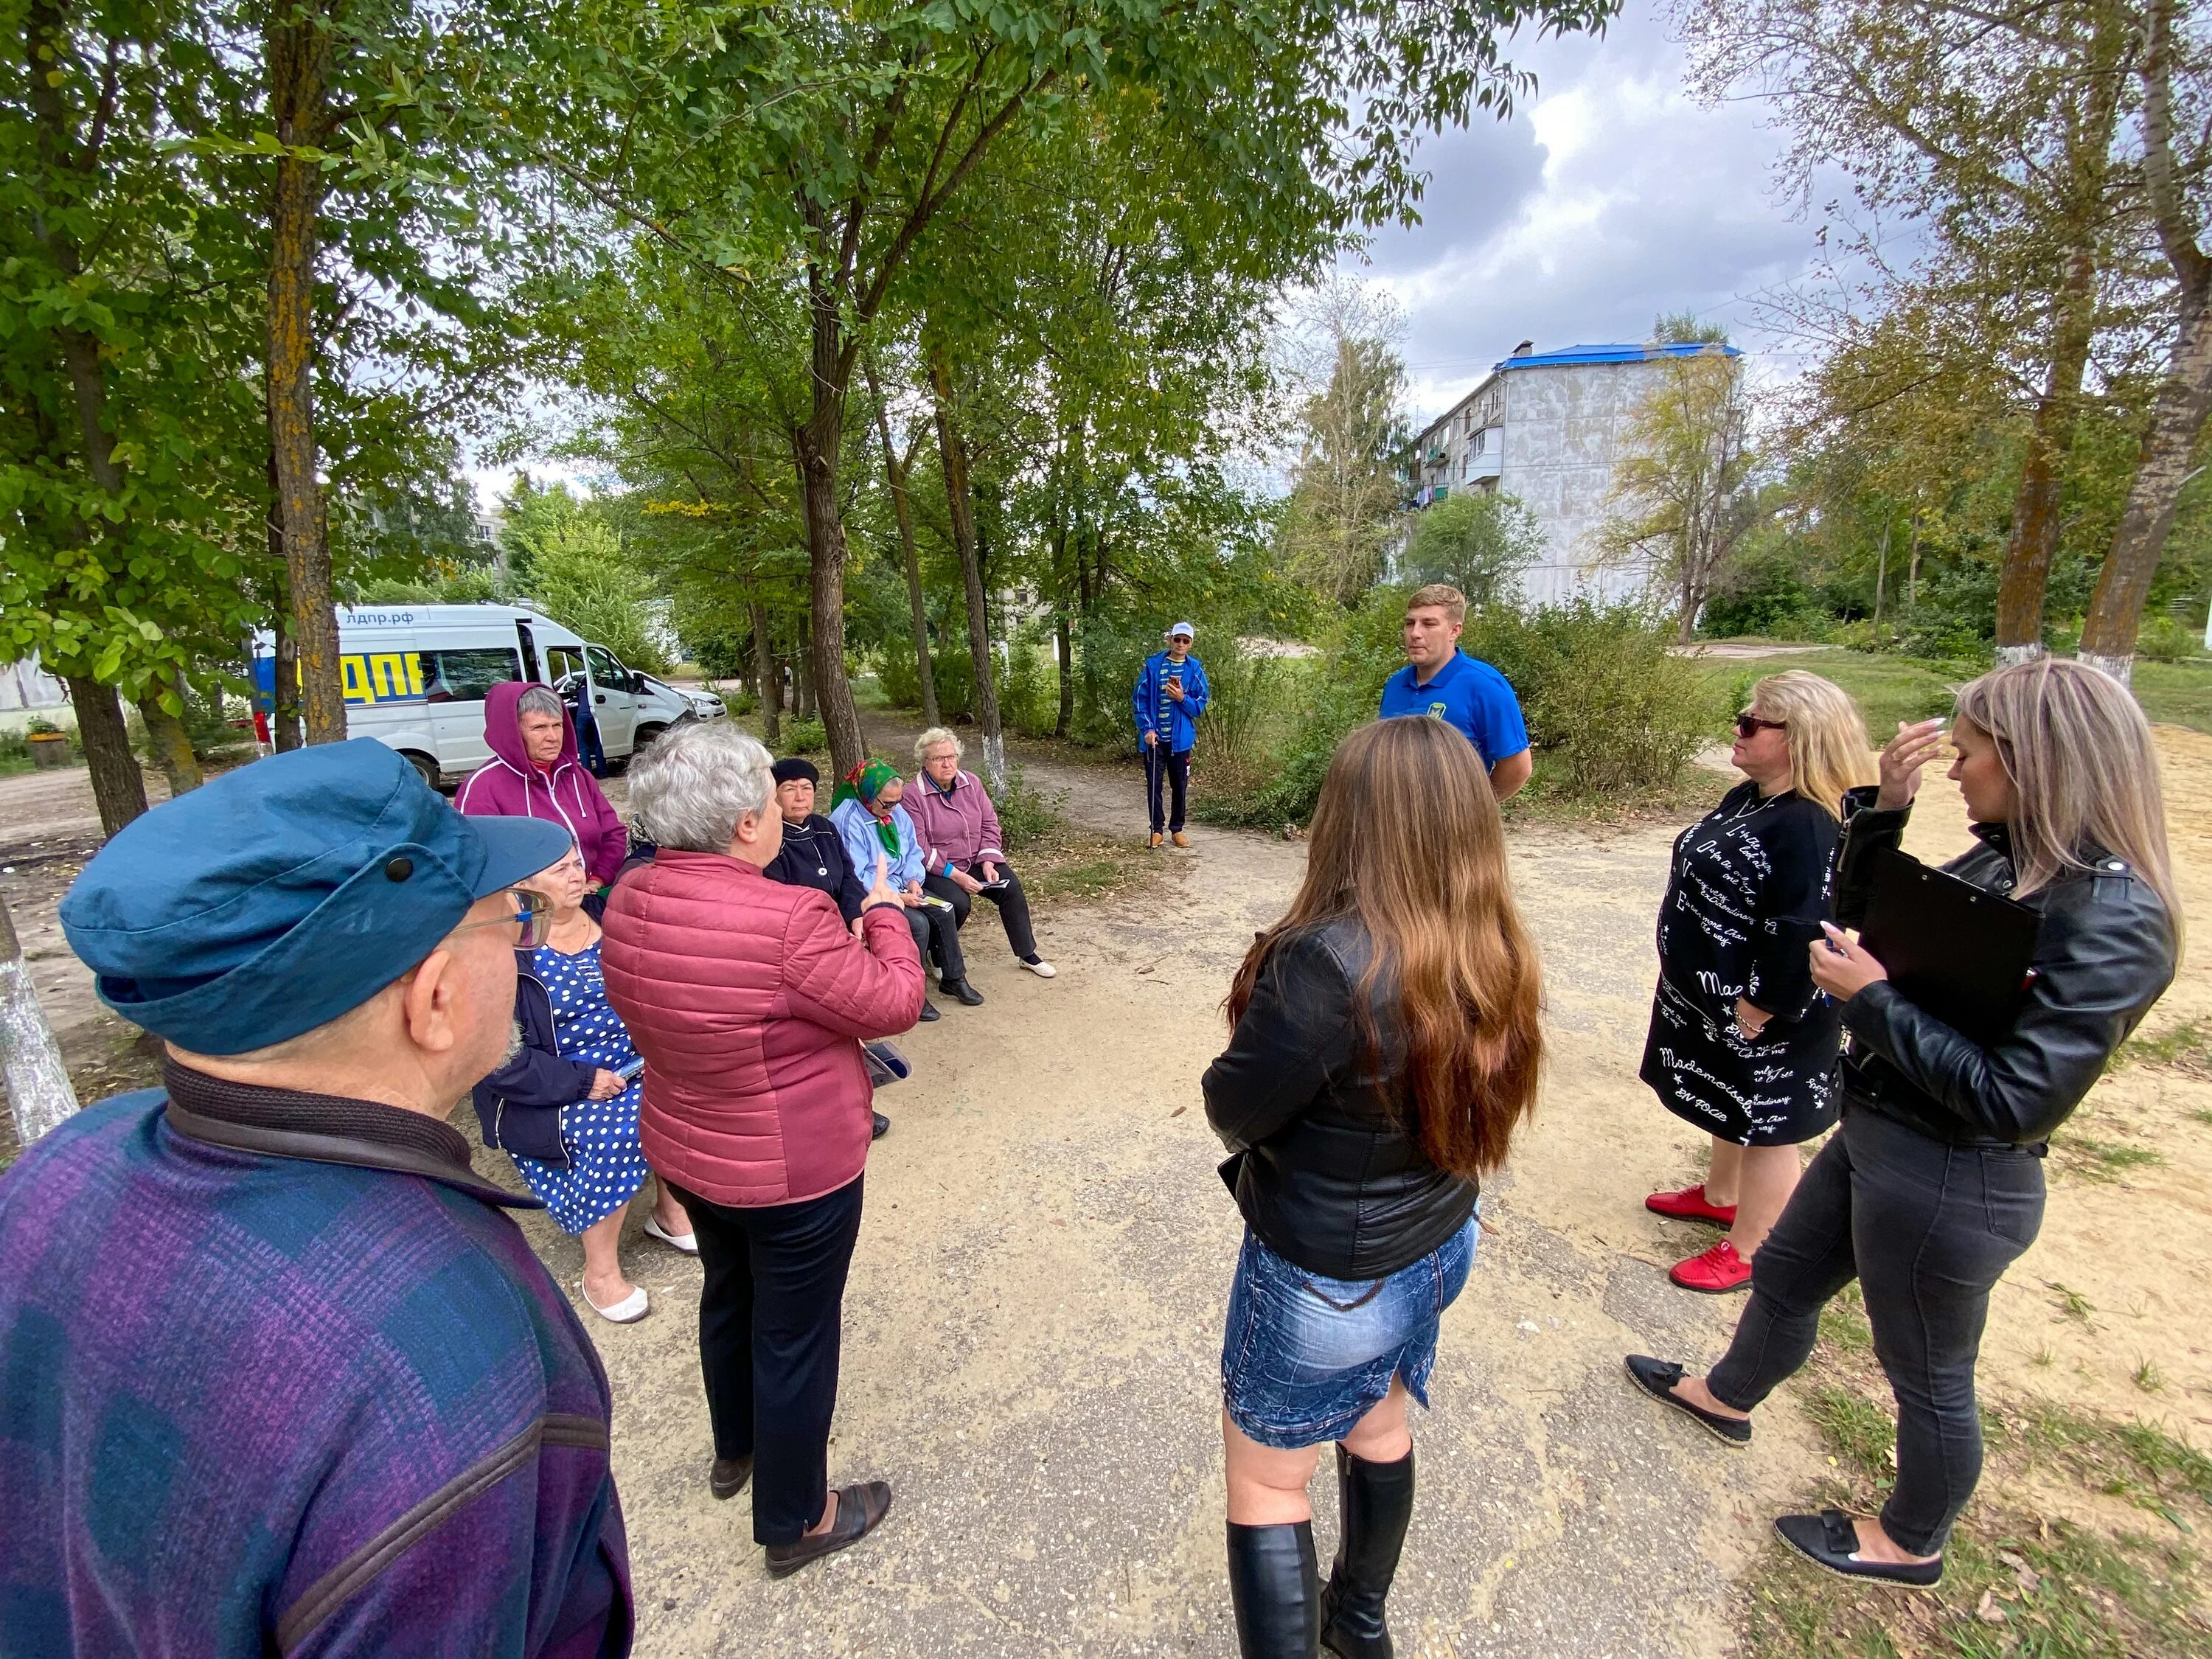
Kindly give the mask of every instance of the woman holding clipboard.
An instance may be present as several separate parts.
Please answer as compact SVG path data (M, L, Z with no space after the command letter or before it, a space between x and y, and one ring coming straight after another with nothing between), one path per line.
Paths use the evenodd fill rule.
M1811 947L1813 979L1841 1005L1851 1048L1844 1066L1842 1127L1818 1155L1754 1262L1751 1298L1726 1356L1702 1379L1668 1362L1630 1355L1626 1366L1637 1385L1735 1445L1748 1443L1751 1411L1810 1356L1821 1306L1854 1277L1860 1281L1875 1347L1898 1400L1897 1483L1878 1518L1826 1512L1779 1517L1776 1530L1815 1563L1847 1576L1926 1587L1941 1580L1944 1543L1979 1479L1982 1450L1973 1376L1990 1290L2040 1230L2046 1145L2173 976L2182 923L2170 871L2157 760L2146 720L2126 690L2094 669L2048 658L1985 674L1959 693L1952 779L1960 783L1978 845L1943 867L1950 877L2031 911L2037 920L2031 971L2008 1024L1977 1042L1904 995L1875 956L1835 928ZM1896 852L1923 768L1942 744L1941 720L1902 726L1881 755L1879 787L1855 793L1839 856L1835 910L1847 925L1865 920L1875 867Z

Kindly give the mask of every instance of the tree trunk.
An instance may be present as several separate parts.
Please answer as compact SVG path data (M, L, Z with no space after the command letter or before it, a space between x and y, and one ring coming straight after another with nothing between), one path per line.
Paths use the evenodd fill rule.
M1063 609L1055 615L1055 654L1059 679L1058 699L1054 736L1063 738L1069 737L1072 727L1074 684L1073 672L1071 630L1066 612Z
M299 663L296 638L290 622L290 602L276 457L272 445L267 464L270 504L265 520L274 600L269 611L273 648L271 706L270 720L272 745L276 752L288 752L303 746L301 726Z
M1882 612L1886 586L1887 553L1891 540L1892 526L1886 519L1878 556L1877 585L1872 621L1878 629Z
M2079 657L2126 684L2130 681L2141 616L2176 512L2179 497L2191 473L2191 457L2212 404L2212 282L2185 293L2180 323L2130 493L2086 617Z
M2058 298L2058 318L2045 386L2038 401L2016 495L1997 594L1996 652L1998 665L2032 659L2042 653L2043 614L2048 576L2060 538L2063 466L2069 453L2094 323L2097 266L2094 244L2073 250Z
M797 720L806 722L817 720L819 702L816 678L808 647L809 628L802 620L798 651L794 659L794 714Z
M146 729L152 757L165 776L173 799L200 786L204 779L182 719L167 712L159 699L163 690L173 691L181 700L184 690L173 672L167 680L150 683L145 694L135 700Z
M838 294L819 270L811 268L808 276L813 408L810 419L792 434L809 551L811 653L816 691L836 776L842 779L865 759L865 741L844 665L844 574L848 550L836 495L846 396L852 365L841 351L844 338Z
M266 399L295 639L301 673L305 742L313 744L343 740L346 729L331 562L317 463L313 388L318 335L314 309L319 218L325 188L320 167L307 160L285 155L275 162L268 283ZM278 140L288 146L318 147L328 137L328 39L318 18L295 15L294 21L270 27L266 41L270 112Z
M70 676L66 679L104 832L111 836L149 809L143 776L131 748L115 688L88 676Z
M924 594L908 488L913 452L903 463L899 459L891 438L885 404L872 365L868 370L871 392L875 402L879 438L884 448L886 474L902 546L909 605L911 633L916 654L919 692L925 727L936 727L941 723L934 678Z
M758 702L763 718L765 743L772 749L781 745L781 685L764 604L756 599L750 605L756 676L758 681Z
M977 543L968 456L956 424L949 365L941 351L932 355L930 369L949 517L963 580L967 613L967 628L975 680L975 712L983 742L983 781L994 793L1004 787L1006 774L1005 745L992 659L987 602Z
M4 1074L19 1152L64 1121L78 1109L78 1102L58 1046L32 982L4 899L0 899L0 1074Z

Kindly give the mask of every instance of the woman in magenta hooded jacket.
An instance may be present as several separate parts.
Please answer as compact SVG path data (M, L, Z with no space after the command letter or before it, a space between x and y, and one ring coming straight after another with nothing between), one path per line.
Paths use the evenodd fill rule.
M575 837L591 880L598 888L611 884L628 854L628 834L595 779L579 761L577 742L568 710L557 694L544 684L507 682L490 686L485 699L485 738L495 757L462 784L454 804L465 814L478 816L528 816L562 824Z

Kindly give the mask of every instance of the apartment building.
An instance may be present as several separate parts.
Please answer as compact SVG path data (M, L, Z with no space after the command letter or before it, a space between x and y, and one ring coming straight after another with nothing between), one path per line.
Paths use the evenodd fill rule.
M1736 357L1736 348L1698 343L1583 344L1540 354L1524 341L1449 411L1422 431L1414 446L1409 479L1417 508L1468 489L1498 490L1516 496L1531 510L1545 536L1545 549L1523 578L1523 594L1533 603L1553 603L1581 592L1607 599L1639 593L1648 577L1645 569L1601 563L1598 532L1612 510L1613 475L1636 410L1667 359L1717 350Z

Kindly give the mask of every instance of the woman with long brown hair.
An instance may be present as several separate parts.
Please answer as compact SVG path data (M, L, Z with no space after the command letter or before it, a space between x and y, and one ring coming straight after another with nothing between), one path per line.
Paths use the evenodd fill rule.
M1346 1659L1387 1659L1392 1650L1383 1611L1412 1511L1414 1470L1406 1402L1425 1398L1443 1311L1460 1293L1474 1262L1479 1177L1504 1162L1514 1131L1533 1111L1541 1052L1539 964L1510 896L1498 806L1479 756L1460 734L1437 720L1405 718L1356 729L1336 750L1311 823L1307 876L1285 918L1259 937L1239 969L1227 1005L1234 1035L1203 1079L1209 1120L1232 1154L1222 1170L1249 1224L1229 1307L1222 1364L1230 1578L1244 1659L1308 1659L1319 1642ZM1342 1540L1326 1589L1318 1584L1306 1487L1327 1443L1337 1443Z

